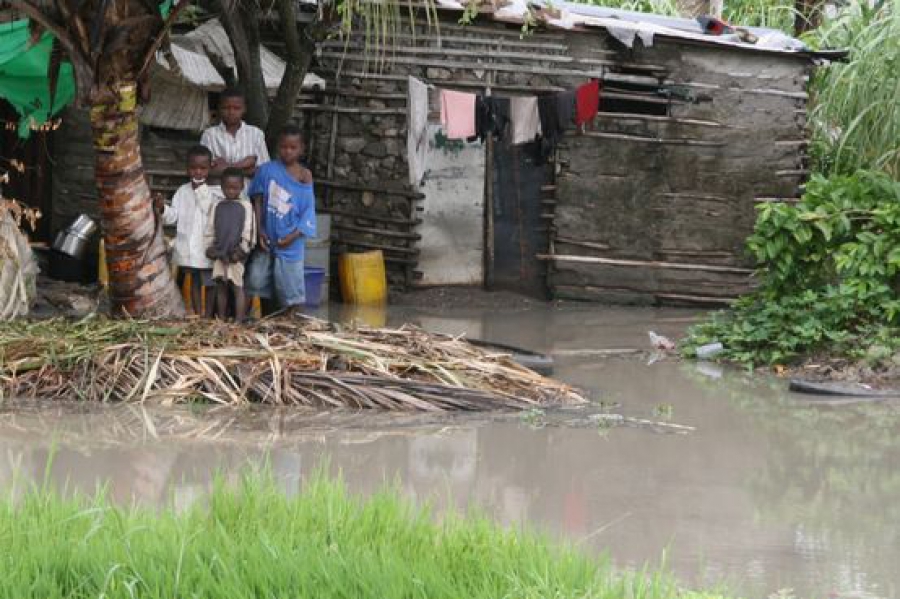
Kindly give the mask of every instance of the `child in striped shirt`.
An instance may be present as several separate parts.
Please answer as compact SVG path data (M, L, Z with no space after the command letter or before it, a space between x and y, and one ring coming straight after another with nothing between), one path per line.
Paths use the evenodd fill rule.
M236 168L241 170L245 177L252 178L258 167L270 160L263 132L258 128L243 122L246 107L245 98L238 90L228 89L220 94L219 105L220 123L206 129L201 138L201 144L210 149L213 155L213 161L210 175L218 178L227 168Z

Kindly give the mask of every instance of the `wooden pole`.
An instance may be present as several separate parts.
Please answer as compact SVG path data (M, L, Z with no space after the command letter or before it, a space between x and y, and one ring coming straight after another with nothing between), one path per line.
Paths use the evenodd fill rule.
M338 105L340 100L340 96L334 96L334 112L332 112L331 128L329 141L327 163L327 179L331 180L333 177L336 146L336 141L339 123L339 118ZM326 185L326 199L325 206L330 207L332 203L333 190L333 186ZM318 184L323 185L323 181L317 181Z
M550 261L610 265L614 266L651 268L701 271L748 275L753 273L752 269L726 266L685 263L616 259L586 256L555 254L539 254L537 259Z
M494 248L494 142L492 134L487 136L485 146L485 176L484 209L485 226L484 231L484 267L483 286L488 289L493 284L495 259ZM486 96L491 97L491 84L493 80L493 73L489 71L486 75L487 81Z

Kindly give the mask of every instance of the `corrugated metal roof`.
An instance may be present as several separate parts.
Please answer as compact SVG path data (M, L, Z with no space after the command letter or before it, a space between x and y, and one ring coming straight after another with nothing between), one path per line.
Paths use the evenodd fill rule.
M234 54L226 33L217 20L212 20L186 35L172 36L169 56L159 52L150 72L151 99L142 108L140 119L146 125L177 130L200 131L208 125L211 119L208 94L225 88L226 83L213 62L221 64L228 68L235 69ZM261 64L267 89L272 94L277 90L286 67L285 62L266 48L262 47ZM325 80L312 73L308 73L303 84L304 88L325 87Z
M164 69L152 69L150 77L151 98L141 109L140 120L142 124L163 128L199 132L207 126L211 119L207 91L170 75Z
M497 21L520 24L525 23L527 14L531 11L531 16L551 28L568 29L602 28L630 48L637 37L647 46L652 45L656 36L672 39L728 47L745 50L787 54L812 54L800 40L791 37L778 30L744 27L759 39L755 44L743 41L736 35L704 35L701 25L694 19L682 18L602 7L572 2L543 0L509 0L506 4L496 9L485 7L479 8L479 15ZM439 9L462 12L465 8L465 0L436 0ZM535 13L529 8L534 6L546 8Z
M234 53L226 32L217 19L212 19L190 32L180 36L173 36L173 44L177 43L196 52L204 52L208 55L213 56L224 65L232 70L236 68ZM262 45L260 56L264 80L268 91L272 94L277 90L285 70L286 66L284 61ZM312 73L308 72L303 84L303 88L322 87L326 86L324 80Z
M157 64L153 67L170 73L173 78L181 79L190 84L208 90L222 90L226 83L206 54L182 47L176 38L170 46L171 50L171 57L177 62L175 67L170 66L169 61L161 52L157 54Z

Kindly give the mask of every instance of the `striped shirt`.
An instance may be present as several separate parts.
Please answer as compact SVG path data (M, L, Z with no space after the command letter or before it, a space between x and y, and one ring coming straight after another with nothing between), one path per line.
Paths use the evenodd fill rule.
M258 128L243 122L234 135L228 133L223 123L207 128L203 133L201 139L201 144L207 147L212 152L214 159L222 158L229 163L234 163L251 156L256 156L256 167L260 166L270 160L263 132Z

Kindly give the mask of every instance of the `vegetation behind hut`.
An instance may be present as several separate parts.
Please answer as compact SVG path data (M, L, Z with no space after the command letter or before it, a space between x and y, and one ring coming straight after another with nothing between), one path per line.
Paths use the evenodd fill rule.
M845 359L865 361L875 371L884 370L899 347L900 329L897 278L900 254L900 128L900 4L885 2L871 8L863 3L853 3L811 35L810 42L819 47L848 47L848 62L832 64L820 70L812 85L814 105L811 116L815 174L799 204L761 204L755 230L747 245L758 266L759 289L735 302L734 309L694 329L684 348L690 356L698 345L715 340L725 344L725 359L750 364L792 364L812 355L830 361Z

